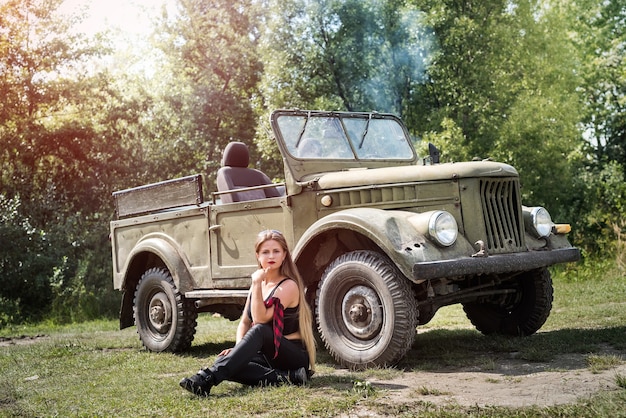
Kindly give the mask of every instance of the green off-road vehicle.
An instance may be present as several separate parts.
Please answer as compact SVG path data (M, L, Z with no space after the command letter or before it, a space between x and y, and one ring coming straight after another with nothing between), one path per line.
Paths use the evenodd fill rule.
M284 164L284 183L271 183L263 173L249 168L248 148L242 143L228 144L218 175L218 190L204 197L201 174L113 193L118 216L111 224L114 287L124 291L120 322L122 328L135 324L144 347L152 351L181 351L191 347L198 312L214 312L232 320L240 317L256 263L253 244L260 230L279 229L290 243L292 254L307 285L307 301L312 306L320 339L336 361L350 368L391 365L402 359L413 344L417 326L428 323L440 307L461 303L470 321L483 334L532 335L545 323L551 309L554 294L548 266L578 260L581 253L567 241L568 224L554 224L545 208L522 205L518 172L507 164L484 161L439 164L435 147L426 158L418 157L402 120L390 114L279 110L271 115L271 124Z

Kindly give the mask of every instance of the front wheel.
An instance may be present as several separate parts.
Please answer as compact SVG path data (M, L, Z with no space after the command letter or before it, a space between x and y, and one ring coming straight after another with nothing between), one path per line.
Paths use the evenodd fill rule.
M527 336L533 334L542 327L550 314L553 298L553 287L549 271L545 268L525 272L514 279L506 282L499 286L499 290L505 290L509 292L500 298L493 298L487 301L467 303L463 304L464 311L476 329L485 334L500 334L514 336Z
M133 305L135 322L140 339L145 347L149 350L155 352L167 351L172 352L178 352L183 351L190 347L195 334L197 314L193 301L187 299L178 292L172 277L167 270L160 268L151 268L143 274L136 288Z
M352 369L362 369L372 366L386 366L396 364L410 349L416 333L418 312L417 303L408 281L388 259L378 253L370 251L355 251L340 256L327 267L320 282L316 300L316 315L320 337L333 358L341 364Z

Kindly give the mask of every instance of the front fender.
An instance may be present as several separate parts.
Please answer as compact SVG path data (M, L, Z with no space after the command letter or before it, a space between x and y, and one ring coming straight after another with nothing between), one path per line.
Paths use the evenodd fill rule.
M293 251L294 256L297 260L302 253L320 235L339 229L350 230L367 238L383 251L400 270L404 276L415 282L413 267L418 262L437 260L450 257L452 253L460 253L469 255L476 251L460 234L456 243L450 247L444 249L432 242L423 231L418 230L416 218L429 216L429 213L418 214L413 212L384 210L372 208L354 208L333 213L318 220L307 229L298 242Z

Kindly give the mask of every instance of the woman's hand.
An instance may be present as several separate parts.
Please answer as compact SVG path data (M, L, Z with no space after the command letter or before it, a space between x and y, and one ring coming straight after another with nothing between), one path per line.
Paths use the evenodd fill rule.
M265 278L269 269L269 267L265 269L258 269L251 275L253 284L261 284L262 282Z
M234 349L232 348L227 348L229 349L225 349L221 351L218 355L219 356L226 356Z

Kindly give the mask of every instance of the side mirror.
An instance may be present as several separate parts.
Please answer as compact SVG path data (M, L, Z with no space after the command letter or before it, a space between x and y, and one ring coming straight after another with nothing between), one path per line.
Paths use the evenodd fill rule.
M440 161L440 151L434 144L430 143L428 144L429 154L430 160L432 164L438 164Z

